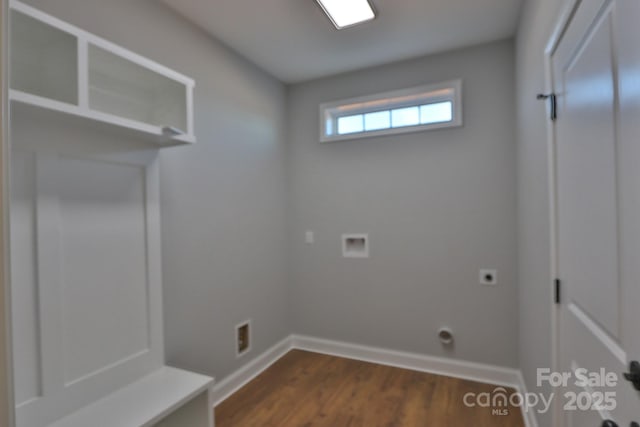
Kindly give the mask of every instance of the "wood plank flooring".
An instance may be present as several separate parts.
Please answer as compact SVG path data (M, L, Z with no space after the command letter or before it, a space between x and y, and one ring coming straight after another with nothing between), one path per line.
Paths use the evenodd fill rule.
M490 408L467 408L462 399L467 392L491 392L497 387L479 383L297 350L293 350L236 393L215 408L216 427L524 427L520 409L508 408L509 414L504 416L492 415Z

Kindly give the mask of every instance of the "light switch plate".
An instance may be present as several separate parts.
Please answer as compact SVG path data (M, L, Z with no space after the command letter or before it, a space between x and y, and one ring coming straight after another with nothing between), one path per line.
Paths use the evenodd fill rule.
M309 244L313 244L315 240L313 231L306 231L305 234L305 243Z

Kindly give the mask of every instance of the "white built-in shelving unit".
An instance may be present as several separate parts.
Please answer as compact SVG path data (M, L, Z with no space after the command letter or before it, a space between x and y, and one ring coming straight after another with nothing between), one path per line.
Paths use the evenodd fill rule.
M212 378L166 365L164 350L159 185L159 153L161 146L193 143L193 100L194 80L21 3L11 2L10 82L11 116L11 163L10 226L13 372L17 427L213 427ZM121 138L123 133L136 138Z
M194 81L188 77L20 2L14 1L11 6L10 100L25 106L99 122L118 128L129 130L134 134L164 144L194 143L193 104Z

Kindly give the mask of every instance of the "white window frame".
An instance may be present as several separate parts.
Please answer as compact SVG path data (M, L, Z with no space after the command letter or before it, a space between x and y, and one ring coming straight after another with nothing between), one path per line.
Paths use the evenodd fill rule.
M463 125L462 91L462 80L458 79L435 84L431 84L394 91L324 103L320 105L320 143L339 141L417 132L446 128L459 127ZM451 121L445 122L390 128L378 130L357 132L340 135L332 130L337 127L338 118L348 116L401 108L418 106L448 101L452 102L452 110L453 116Z

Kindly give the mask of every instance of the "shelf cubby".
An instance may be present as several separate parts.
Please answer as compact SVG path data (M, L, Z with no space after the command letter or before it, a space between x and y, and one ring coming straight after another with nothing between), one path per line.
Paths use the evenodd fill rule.
M130 61L103 48L90 44L88 52L89 56L89 107L93 110L124 117L157 126L168 126L184 132L187 128L187 101L183 84L156 72Z
M11 4L11 58L10 97L11 101L59 114L71 115L91 121L129 130L133 135L145 137L159 143L169 145L195 142L193 118L193 95L195 83L192 79L168 68L20 2L14 0Z
M11 14L11 38L12 42L10 62L11 66L10 79L11 88L17 90L61 102L72 104L78 104L78 78L77 37L19 11L13 10Z

